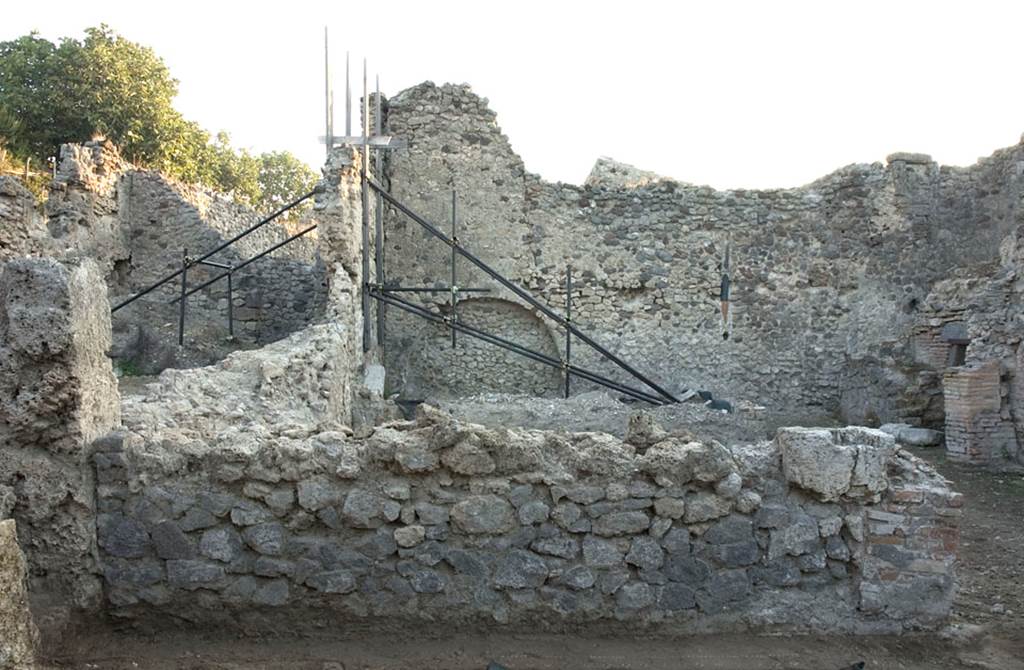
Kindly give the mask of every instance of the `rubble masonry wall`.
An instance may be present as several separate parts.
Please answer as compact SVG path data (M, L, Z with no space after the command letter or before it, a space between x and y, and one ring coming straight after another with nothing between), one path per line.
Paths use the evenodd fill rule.
M884 633L936 626L949 614L961 499L928 465L895 449L891 436L867 429L784 429L774 442L728 448L716 443L685 443L665 436L645 450L602 433L562 433L514 429L489 430L426 408L417 421L387 424L362 441L342 431L295 431L266 426L200 440L187 429L174 440L174 418L157 434L129 417L127 433L106 440L95 460L100 493L99 542L107 597L113 614L143 627L180 624L327 635L365 625L376 629L459 625L544 630L608 624L676 632L765 628Z
M114 303L123 299L181 268L183 249L194 259L256 223L262 215L226 196L201 187L181 184L156 172L137 169L122 159L114 146L107 142L89 142L82 145L64 145L45 211L53 255L65 258L89 257L100 263ZM316 230L237 272L233 279L235 335L242 343L263 344L280 338L322 317L326 306L326 269L319 257ZM167 303L180 292L180 284L173 282L114 315L118 346L115 355L150 373L173 364L175 339L171 325L177 323L176 308ZM222 280L189 298L186 329L199 339L222 341L228 333L226 280ZM211 259L231 266L252 257L309 225L303 218L270 223ZM219 269L195 265L189 271L190 287L224 272Z
M966 268L984 278L999 261L1001 243L1020 224L1024 144L1002 150L968 168L941 167L920 154L893 154L887 164L851 165L797 189L720 191L637 172L608 160L600 160L584 186L548 183L526 171L484 100L464 86L424 84L405 90L387 102L387 133L408 141L410 148L390 153L386 172L396 197L448 229L446 203L453 188L459 192L460 242L500 271L544 297L557 312L563 308L565 266L573 264L576 323L630 363L671 387L707 388L720 397L759 403L802 422L824 413L854 424L905 421L941 427L941 366L917 354L915 332L929 329L929 316L919 309L934 283ZM388 278L414 285L447 280L449 251L404 217L391 213L387 221ZM431 372L400 333L416 330L398 315L388 357L389 371L405 384L429 385ZM731 243L733 324L730 339L723 341L717 297L726 243ZM620 375L579 345L573 355L580 364ZM461 262L461 285L498 287ZM483 387L495 383L491 369L465 369L466 379ZM519 364L533 371L541 367L525 360Z

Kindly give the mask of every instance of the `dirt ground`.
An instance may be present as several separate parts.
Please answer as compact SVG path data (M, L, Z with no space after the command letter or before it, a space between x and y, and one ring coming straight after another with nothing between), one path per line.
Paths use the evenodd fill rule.
M422 639L412 632L405 636L364 636L344 641L203 639L177 636L145 638L107 631L83 637L46 655L42 666L48 670L76 668L95 670L239 670L246 669L319 670L389 670L422 669L471 670L626 670L630 669L759 670L842 670L859 668L886 670L941 670L957 668L978 668L988 670L1024 670L1024 475L996 474L947 463L940 449L914 451L932 462L965 494L959 590L949 628L938 634L896 637L719 635L667 639L617 638L605 636L503 635L485 636L454 633L449 637Z

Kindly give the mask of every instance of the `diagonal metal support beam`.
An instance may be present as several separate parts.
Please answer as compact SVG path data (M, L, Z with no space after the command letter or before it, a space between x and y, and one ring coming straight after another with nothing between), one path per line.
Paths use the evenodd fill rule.
M390 285L385 284L381 285L377 284L370 287L372 288L392 292L436 293L452 293L453 287L448 286L436 287L406 287ZM454 290L460 293L488 293L492 290L488 288L468 288L455 286Z
M456 321L383 291L374 289L370 291L371 297L432 322L437 323L513 352L535 361L549 366L637 399L656 405L666 404L664 400L652 394L621 384L589 370L568 364L560 360L535 351L506 339L471 326L460 321Z
M253 257L235 266L228 271L218 275L207 281L197 286L192 288L182 295L170 301L170 305L176 303L183 298L186 298L222 279L230 276L235 272L260 259L282 247L316 229L318 225L313 225L303 230L276 244Z
M190 265L202 262L246 236L265 225L317 194L324 192L325 186L321 182L310 192L293 201L215 248L202 256L191 261ZM156 289L187 271L187 266L174 272L135 294L112 308L111 313L115 312Z
M546 316L566 329L579 339L666 399L674 403L679 402L672 394L609 351L577 328L567 319L559 315L528 292L507 279L460 245L428 221L410 209L385 190L382 186L370 177L366 177L367 184L380 194L384 200L417 223L437 238L452 247L454 251L468 260L497 282L537 309Z

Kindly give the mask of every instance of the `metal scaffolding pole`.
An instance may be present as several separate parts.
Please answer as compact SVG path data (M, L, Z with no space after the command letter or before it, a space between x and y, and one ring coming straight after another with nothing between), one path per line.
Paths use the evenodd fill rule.
M230 268L227 274L228 302L228 315L229 337L233 339L234 337L233 322L233 288L232 271Z
M369 241L370 235L370 209L368 165L369 161L368 132L368 117L369 100L367 94L368 87L367 76L367 64L364 58L363 84L362 125L363 152L361 164L362 242L362 300L363 338L362 345L364 353L371 348L371 307L369 291L370 261Z
M571 365L571 329L565 328L565 363L564 396L567 400L570 395ZM572 287L571 266L567 266L566 277L566 311L565 320L567 324L571 323L572 291Z
M457 284L456 271L456 261L457 257L456 248L458 244L457 227L457 195L454 189L452 191L452 215L451 222L452 238L453 242L451 256L451 280L450 284L451 318L453 322L458 322L458 314L457 310L459 289ZM456 350L457 340L457 329L451 328L451 340L452 348Z
M378 192L376 198L375 221L375 273L377 285L382 285L386 284L385 275L383 212L383 199ZM376 307L377 327L377 342L379 347L383 348L385 341L385 303L377 303ZM382 134L382 107L379 80L379 75L376 80L375 115L374 124L376 137ZM374 176L381 180L383 173L383 150L378 148L375 153L375 165Z
M211 285L221 279L230 276L232 272L235 272L260 259L317 228L317 225L312 225L267 249L253 257L235 266L230 270L215 277L189 290L183 297L187 297ZM181 300L181 296L171 301L172 304Z
M180 273L181 277L181 288L179 312L178 343L179 347L183 345L183 339L185 320L187 280L187 270L190 264L188 256L187 248L184 248L182 255L182 264Z
M333 143L332 112L332 93L330 83L330 65L329 60L328 29L326 25L324 28L325 88L325 125L326 147L326 153L329 158Z

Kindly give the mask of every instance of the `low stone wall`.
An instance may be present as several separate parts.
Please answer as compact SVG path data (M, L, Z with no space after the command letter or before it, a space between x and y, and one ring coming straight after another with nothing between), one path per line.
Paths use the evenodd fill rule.
M896 448L890 435L868 429L781 429L775 441L728 448L716 442L689 442L656 430L632 431L625 442L606 434L482 428L424 406L417 421L386 424L362 441L342 429L309 433L284 424L212 431L203 439L166 421L140 425L105 441L95 458L99 495L98 538L110 612L120 618L165 627L171 622L265 632L334 634L363 624L375 627L474 625L546 630L579 626L651 627L666 633L763 628L885 633L937 626L948 614L952 598L960 498L929 466Z

